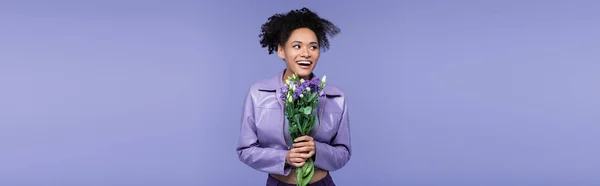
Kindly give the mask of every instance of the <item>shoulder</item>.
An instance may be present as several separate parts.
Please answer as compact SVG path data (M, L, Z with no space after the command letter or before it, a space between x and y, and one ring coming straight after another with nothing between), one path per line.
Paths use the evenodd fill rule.
M280 82L278 81L282 81L277 79L280 79L276 76L273 76L273 77L262 79L256 81L250 85L250 92L257 92L262 91L273 92L280 88Z
M326 95L327 95L330 97L340 97L345 98L345 91L341 88L337 86L334 84L327 82L324 89Z
M275 87L271 85L271 79L264 79L253 82L249 87L249 90L247 90L251 93L253 92L266 91L271 91L275 90Z
M340 113L340 114L345 112L347 105L347 99L346 95L347 95L343 89L335 85L328 82L327 83L324 89L325 98L326 98L325 108L326 112L336 113Z
M274 80L274 77L269 79L265 79L259 80L251 84L248 89L247 94L247 103L257 107L268 108L279 108L279 106L276 95L280 88L278 82Z
M258 80L251 84L250 87L249 86L251 92L263 91L272 92L277 91L275 90L280 89L280 83L276 80L279 78L275 77L270 77L272 78Z
M346 92L344 89L338 86L334 83L327 82L323 90L323 91L325 95L328 99L333 99L337 101L338 102L344 103L346 100L347 93Z

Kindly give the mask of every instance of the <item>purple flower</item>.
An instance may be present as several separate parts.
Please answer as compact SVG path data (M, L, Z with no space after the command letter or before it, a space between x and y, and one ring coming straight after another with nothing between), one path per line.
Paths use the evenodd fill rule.
M281 93L280 99L284 101L287 101L287 95L293 85L294 89L294 90L291 94L291 95L294 101L299 99L301 94L307 94L318 93L322 91L321 83L322 83L321 79L317 77L315 77L310 80L302 81L302 83L300 82L295 81L289 82L289 86L287 86L281 87ZM308 92L307 89L311 89Z
M282 94L280 97L281 100L285 102L287 99L286 98L286 94Z
M311 91L311 93L318 92L321 90L320 84L321 82L319 78L318 77L314 77L314 78L306 82L305 83L307 87L310 87Z
M288 100L287 99L287 98L286 96L289 90L290 89L286 86L285 86L281 88L281 96L280 98L284 101Z
M301 94L303 93L305 88L304 85L301 85L297 83L295 83L296 87L293 95L293 99L298 99L300 95Z
M289 90L290 89L286 86L282 87L281 90L282 94L287 94L287 93Z

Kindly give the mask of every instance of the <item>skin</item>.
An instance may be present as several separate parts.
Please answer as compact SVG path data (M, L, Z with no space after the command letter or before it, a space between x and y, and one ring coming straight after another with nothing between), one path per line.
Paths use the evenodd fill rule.
M316 34L311 30L307 28L300 28L293 31L287 41L283 45L279 44L277 54L286 62L286 71L283 77L282 82L294 73L298 74L299 77L308 81L317 63L320 56L320 52L318 40ZM307 159L314 155L315 151L315 145L313 139L309 136L301 136L296 139L292 149L288 151L286 158L287 163L295 167L301 167ZM312 62L308 69L304 69L299 66L296 61L307 60Z
M286 155L286 157L287 163L295 167L300 167L305 164L306 160L311 157L315 154L315 144L313 138L309 136L303 136L296 138L294 141L293 148L288 151Z
M320 50L318 40L316 35L312 30L305 28L300 28L293 31L287 41L283 45L279 45L277 53L286 63L286 71L281 81L284 81L295 72L301 78L308 80L310 79L320 56ZM297 168L305 164L307 159L314 156L316 151L314 139L309 136L302 136L294 139L293 148L286 153L286 163ZM296 176L295 169L288 176L278 175L272 175L276 178L287 183L294 184ZM310 182L308 183L313 183L323 178L327 175L326 171L319 169L315 167L315 173ZM302 68L296 62L301 60L307 60L312 61L312 63L307 70Z
M307 28L300 28L293 31L287 41L283 45L279 44L277 54L286 62L286 71L282 80L282 82L294 73L298 74L298 76L306 80L309 80L311 75L317 64L318 60L320 56L320 50L318 40L316 34L311 30ZM308 69L304 69L300 67L296 62L302 60L308 60L313 62Z

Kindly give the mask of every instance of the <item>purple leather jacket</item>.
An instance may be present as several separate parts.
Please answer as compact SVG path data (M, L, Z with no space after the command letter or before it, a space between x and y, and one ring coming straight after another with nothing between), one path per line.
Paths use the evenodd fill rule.
M293 167L285 163L286 152L291 148L292 141L289 137L288 125L284 113L284 105L280 97L280 88L284 86L282 80L283 72L281 74L270 79L260 81L252 84L245 100L241 123L239 140L236 148L240 161L257 170L268 173L283 175L288 175ZM318 120L310 135L314 139L316 147L314 159L316 167L328 171L333 171L342 168L349 161L351 154L351 141L348 114L345 96L341 90L327 82L322 95L319 99Z

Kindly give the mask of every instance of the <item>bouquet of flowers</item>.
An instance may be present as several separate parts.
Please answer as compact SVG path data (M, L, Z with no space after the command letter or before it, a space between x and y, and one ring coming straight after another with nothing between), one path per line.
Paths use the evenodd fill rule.
M318 99L325 85L326 75L321 79L315 77L310 80L306 81L294 74L287 79L284 87L282 87L282 94L281 98L285 103L285 115L289 122L290 139L294 140L299 137L307 135L311 132L317 120L317 115L313 112L318 106ZM304 165L296 169L297 186L306 186L314 174L314 161L312 157L307 159Z

